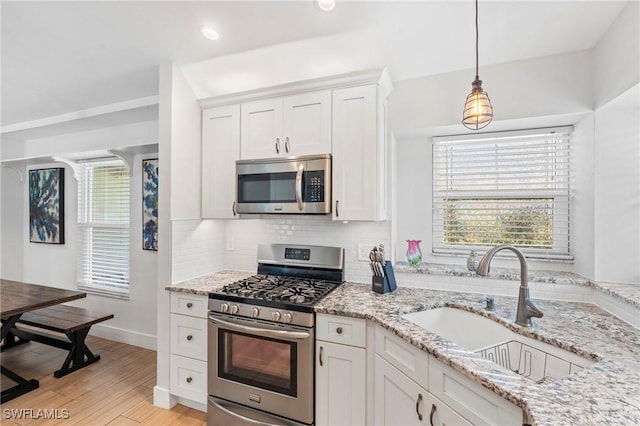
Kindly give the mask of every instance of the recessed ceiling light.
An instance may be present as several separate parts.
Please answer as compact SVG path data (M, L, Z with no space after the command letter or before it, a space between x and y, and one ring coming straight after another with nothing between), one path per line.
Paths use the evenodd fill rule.
M200 29L202 35L208 39L213 40L217 40L219 39L219 35L217 31L211 27L207 26L202 26Z
M331 11L335 8L335 0L316 0L316 4L319 9L326 12Z

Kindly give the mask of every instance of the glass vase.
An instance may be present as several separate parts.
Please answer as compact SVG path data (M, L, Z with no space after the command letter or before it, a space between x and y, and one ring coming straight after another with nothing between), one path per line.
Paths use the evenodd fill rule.
M421 240L405 240L408 244L407 252L406 253L406 257L408 262L411 266L415 266L419 265L422 259L422 253L420 247Z

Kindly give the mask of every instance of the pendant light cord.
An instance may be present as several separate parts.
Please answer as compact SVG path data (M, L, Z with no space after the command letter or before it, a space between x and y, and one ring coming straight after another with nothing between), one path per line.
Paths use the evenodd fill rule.
M479 44L478 37L479 39L478 24L478 0L475 0L475 19L476 39L476 76L476 80L479 78L478 73L478 60L479 50L478 48Z

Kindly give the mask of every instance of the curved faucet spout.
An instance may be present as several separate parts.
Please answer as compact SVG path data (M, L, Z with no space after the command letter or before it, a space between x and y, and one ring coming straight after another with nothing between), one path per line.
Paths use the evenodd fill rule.
M522 252L513 245L497 245L486 252L480 261L476 273L479 276L487 276L490 269L490 263L495 254L503 250L510 250L516 254L520 263L520 285L518 302L518 306L515 323L522 326L532 326L531 317L541 318L544 314L534 305L529 296L528 277L528 269L526 259Z

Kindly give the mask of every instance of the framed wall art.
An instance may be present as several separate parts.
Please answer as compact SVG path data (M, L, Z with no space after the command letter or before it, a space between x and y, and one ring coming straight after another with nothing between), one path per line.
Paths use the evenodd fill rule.
M143 250L149 250L158 251L158 159L147 159L142 161L142 167L143 171L142 175L143 217Z
M29 228L30 242L54 244L64 244L64 168L29 169Z

